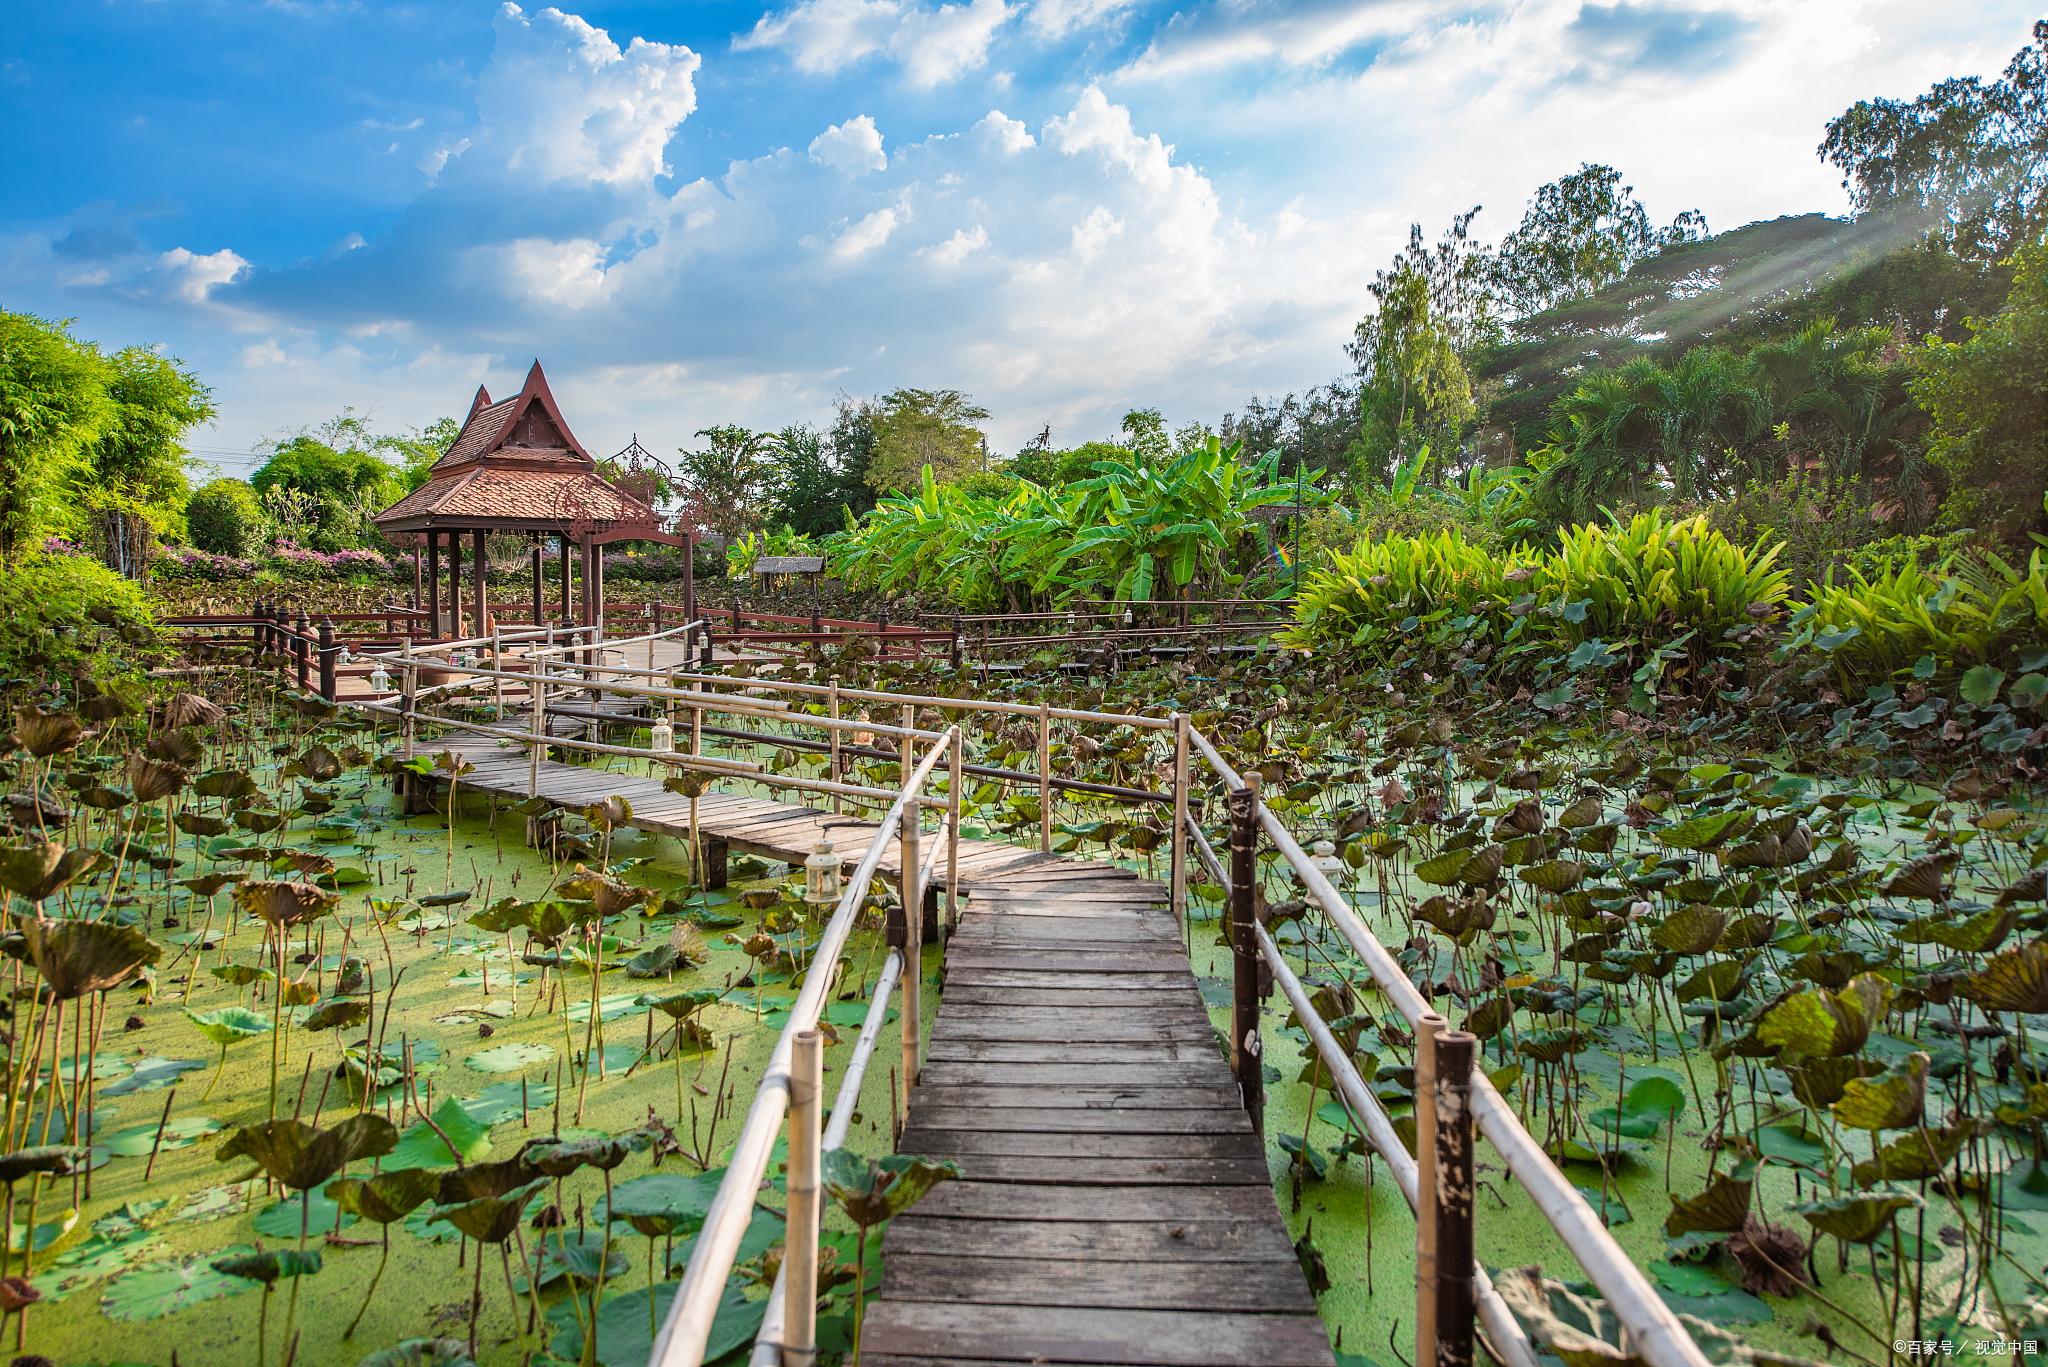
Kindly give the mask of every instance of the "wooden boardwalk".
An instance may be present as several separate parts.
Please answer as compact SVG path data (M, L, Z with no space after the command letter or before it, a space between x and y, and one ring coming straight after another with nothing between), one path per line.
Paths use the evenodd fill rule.
M1276 1206L1264 1144L1252 1130L1160 885L1115 867L987 841L961 841L959 866L966 911L944 954L944 988L899 1150L958 1161L966 1179L945 1183L887 1229L881 1295L869 1302L862 1344L866 1367L955 1367L999 1363L1096 1364L1100 1367L1335 1367L1326 1334ZM699 833L766 858L802 862L831 811L709 792L698 802ZM687 836L690 804L652 778L545 761L540 770L539 794L572 808L623 795L637 829ZM520 799L528 794L528 762L516 749L454 741L473 768L462 787ZM852 863L869 843L860 830L836 830L835 842ZM900 870L892 841L880 873L893 882ZM945 878L944 852L932 865L935 883Z
M1333 1353L1276 1206L1264 1145L1252 1131L1159 884L1109 876L1045 879L1028 870L977 887L946 953L945 988L899 1150L958 1161L967 1179L945 1183L887 1229L883 1288L868 1309L862 1344L866 1367L932 1367L964 1363L1143 1364L1245 1364L1251 1367L1332 1367Z

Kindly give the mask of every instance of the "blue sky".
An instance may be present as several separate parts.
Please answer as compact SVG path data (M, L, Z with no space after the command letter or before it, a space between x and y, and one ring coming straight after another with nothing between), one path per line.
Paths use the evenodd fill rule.
M1245 398L1331 379L1371 278L1419 219L1430 232L1475 203L1487 241L1511 229L1532 189L1591 160L1618 166L1661 220L1698 207L1715 227L1845 204L1814 150L1826 119L1862 96L1914 94L1945 75L1996 72L2026 39L2033 12L2007 0L1952 5L1898 0L1467 0L816 0L535 6L359 0L81 0L9 7L0 19L0 101L10 157L0 213L0 306L69 319L106 346L163 342L215 387L223 413L194 449L238 472L255 440L354 407L393 429L463 412L477 382L510 389L537 355L587 446L672 451L710 423L825 422L834 394L955 386L991 409L991 446L1006 452L1049 423L1062 444L1108 434L1132 405L1211 423Z

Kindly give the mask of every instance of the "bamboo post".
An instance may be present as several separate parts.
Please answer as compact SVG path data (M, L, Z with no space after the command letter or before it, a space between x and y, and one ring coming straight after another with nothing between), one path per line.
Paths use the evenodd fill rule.
M529 656L532 663L532 700L531 716L533 740L529 752L529 800L537 795L540 766L547 749L548 724L546 719L544 673L546 659L540 656Z
M920 1031L919 1011L922 968L921 925L923 898L921 884L921 809L913 799L914 739L907 734L900 738L900 772L907 797L899 828L899 891L904 921L902 948L905 960L904 995L902 1014L902 1072L906 1122L909 1096L919 1075ZM904 730L910 730L912 707L905 705Z
M1259 963L1255 932L1256 843L1258 798L1256 787L1233 788L1228 797L1230 821L1230 935L1234 973L1231 1048L1232 1067L1239 1083L1244 1105L1256 1133L1263 1134L1263 1067L1257 991Z
M1443 1031L1434 1039L1435 1179L1436 1262L1434 1367L1474 1367L1475 1269L1475 1182L1471 1082L1478 1037L1467 1031Z
M841 775L841 729L835 726L830 729L830 773L833 783L839 783ZM835 676L828 682L828 708L830 718L835 721L840 719L839 683ZM843 813L843 804L841 796L835 792L832 797L832 809L835 815Z
M502 647L502 631L494 622L491 629L491 650L494 673L493 681L494 697L494 720L502 722L504 715L504 693L502 671L504 667Z
M414 708L417 685L417 667L411 662L412 645L409 637L404 650L401 706L402 722L402 759L409 760L413 758L415 733Z
M1176 711L1172 716L1174 741L1173 760L1173 797L1170 845L1170 906L1176 922L1185 932L1188 925L1186 882L1187 843L1186 832L1189 816L1189 717Z
M945 920L945 938L941 940L942 948L957 927L959 917L958 898L958 873L959 833L962 803L961 790L964 774L964 733L958 725L952 731L949 761L947 876Z
M1050 708L1048 703L1040 702L1038 717L1038 742L1037 765L1039 778L1041 851L1047 853L1051 850L1051 823L1050 744Z
M1422 1015L1416 1023L1415 1077L1416 1153L1418 1172L1418 1207L1416 1213L1416 1341L1419 1364L1436 1362L1438 1263L1437 1233L1438 1229L1436 1041L1449 1024L1442 1015L1432 1012Z
M812 1367L816 1360L816 1279L820 1222L820 1167L822 1035L816 1028L796 1033L791 1063L787 1190L785 1321L781 1357L784 1367Z

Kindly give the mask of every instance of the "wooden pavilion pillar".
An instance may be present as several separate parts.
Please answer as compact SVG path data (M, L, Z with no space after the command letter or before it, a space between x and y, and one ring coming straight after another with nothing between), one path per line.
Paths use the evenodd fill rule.
M560 614L564 625L573 625L574 621L572 610L570 540L565 532L558 536L560 559L560 587L561 599Z
M448 573L447 600L449 616L449 639L460 639L462 635L462 558L461 535L459 530L451 529L448 535Z
M545 613L542 556L542 538L538 531L529 532L529 550L531 566L533 625L538 628L545 619Z
M425 606L428 613L428 635L430 639L438 639L441 634L439 558L439 532L430 528L425 533L427 544L425 583L427 590L427 599Z
M475 635L484 637L490 634L487 624L487 555L486 550L487 532L479 527L473 534L474 583L473 587Z
M586 532L581 540L580 552L581 596L581 611L580 624L586 627L594 627L597 623L595 598L594 553L594 533ZM588 665L595 663L594 653L586 648L583 662ZM587 647L594 637L586 632L584 642Z

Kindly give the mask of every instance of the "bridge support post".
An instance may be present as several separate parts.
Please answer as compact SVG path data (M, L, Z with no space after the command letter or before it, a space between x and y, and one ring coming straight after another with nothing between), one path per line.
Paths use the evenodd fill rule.
M729 843L725 839L705 834L702 838L703 856L703 887L708 889L727 887L729 876Z
M1187 912L1186 875L1187 853L1187 828L1189 817L1189 717L1176 711L1173 716L1173 795L1169 860L1170 868L1170 907L1176 922L1182 929L1184 938L1191 946L1191 932Z
M319 626L319 666L320 694L327 702L335 702L337 693L337 677L336 672L340 647L336 644L334 627L331 617L323 617Z
M813 1367L816 1361L816 1274L820 1223L822 1034L814 1029L797 1033L793 1040L788 1141L785 1310L780 1359L784 1367Z
M1466 1031L1445 1031L1435 1037L1436 1187L1436 1262L1434 1367L1473 1367L1475 1303L1474 1277L1476 1192L1470 1086L1478 1039Z
M1425 1361L1435 1367L1437 1348L1438 1229L1437 1040L1449 1028L1446 1018L1431 1011L1417 1020L1415 1053L1416 1149L1418 1176L1418 1203L1416 1211L1416 1273L1417 1307L1416 1340L1419 1366Z
M1232 1068L1240 1087L1243 1103L1255 1131L1263 1136L1264 1081L1258 998L1259 959L1255 933L1256 838L1258 797L1256 787L1232 789L1227 799L1230 819L1230 938L1234 968L1231 1049Z

